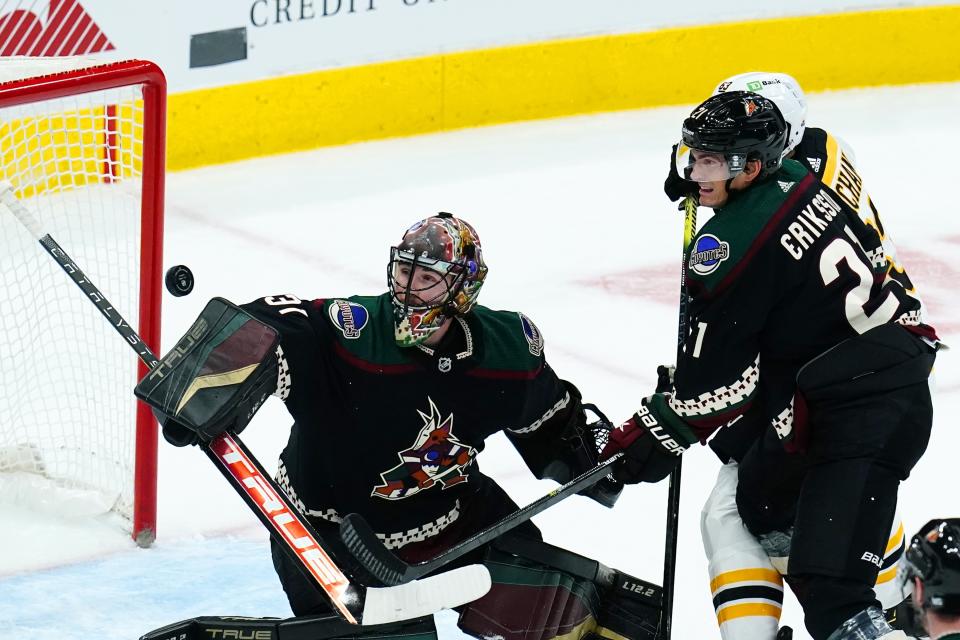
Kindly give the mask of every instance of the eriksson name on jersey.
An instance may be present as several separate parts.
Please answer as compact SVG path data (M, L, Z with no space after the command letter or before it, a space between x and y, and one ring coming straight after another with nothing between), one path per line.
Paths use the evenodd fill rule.
M780 243L795 260L801 260L806 249L810 248L828 227L830 222L842 211L841 207L832 196L822 188L808 205L802 209L792 222L788 225L787 230L780 238Z

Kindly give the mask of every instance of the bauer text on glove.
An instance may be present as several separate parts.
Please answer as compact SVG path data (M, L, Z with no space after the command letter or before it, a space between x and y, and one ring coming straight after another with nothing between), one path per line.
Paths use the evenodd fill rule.
M669 475L690 443L674 426L668 423L669 419L679 420L666 405L661 394L656 394L643 400L640 409L626 421L612 431L609 442L602 452L602 458L606 459L621 451L624 453L623 461L615 471L615 478L627 483L657 482ZM666 412L667 420L662 419Z

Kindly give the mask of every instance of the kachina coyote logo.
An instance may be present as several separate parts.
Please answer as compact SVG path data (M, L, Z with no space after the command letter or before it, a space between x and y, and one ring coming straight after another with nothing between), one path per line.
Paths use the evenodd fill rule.
M453 414L441 420L441 415L433 401L428 397L430 414L417 410L424 424L413 446L398 453L402 463L380 474L383 484L375 486L371 495L390 500L400 500L432 487L439 482L444 489L467 481L468 477L462 471L471 464L476 453L475 449L457 440L453 433Z

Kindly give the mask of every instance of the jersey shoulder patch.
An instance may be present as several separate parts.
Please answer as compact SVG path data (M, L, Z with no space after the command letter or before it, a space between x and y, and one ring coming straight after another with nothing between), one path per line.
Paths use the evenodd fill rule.
M540 356L543 351L544 341L541 333L534 323L526 316L523 313L517 312L521 323L523 333L528 345L528 349L532 356Z
M730 244L710 233L704 233L696 237L689 259L689 268L698 275L707 275L717 270L723 262L730 258Z
M332 329L332 337L337 345L336 349L341 355L348 354L353 360L375 365L409 364L408 352L395 344L394 336L393 313L389 293L378 296L354 296L342 298L328 297L316 310L324 322L328 322Z
M729 275L742 263L751 262L768 235L764 231L769 225L777 223L776 218L784 214L784 207L792 208L791 202L796 200L795 192L815 182L807 168L792 160L784 160L782 166L769 180L759 183L740 194L708 221L693 240L686 266L692 283L696 283L697 288L709 293L717 290Z
M478 325L483 337L483 353L481 367L504 370L529 371L539 367L543 357L544 341L542 333L532 320L523 313L512 311L491 310L478 304L471 313L471 324Z
M360 338L362 330L369 324L370 314L365 305L350 300L340 299L332 299L327 302L329 319L347 340Z

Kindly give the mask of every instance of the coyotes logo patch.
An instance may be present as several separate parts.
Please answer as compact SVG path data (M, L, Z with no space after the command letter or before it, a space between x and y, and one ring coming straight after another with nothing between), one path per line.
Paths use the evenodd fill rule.
M370 495L389 500L400 500L432 487L439 483L445 489L467 481L468 477L463 473L466 467L471 464L476 453L476 449L458 441L453 432L453 414L443 419L433 401L428 396L429 414L417 410L425 423L412 447L398 453L400 464L380 474L383 483L374 487Z

